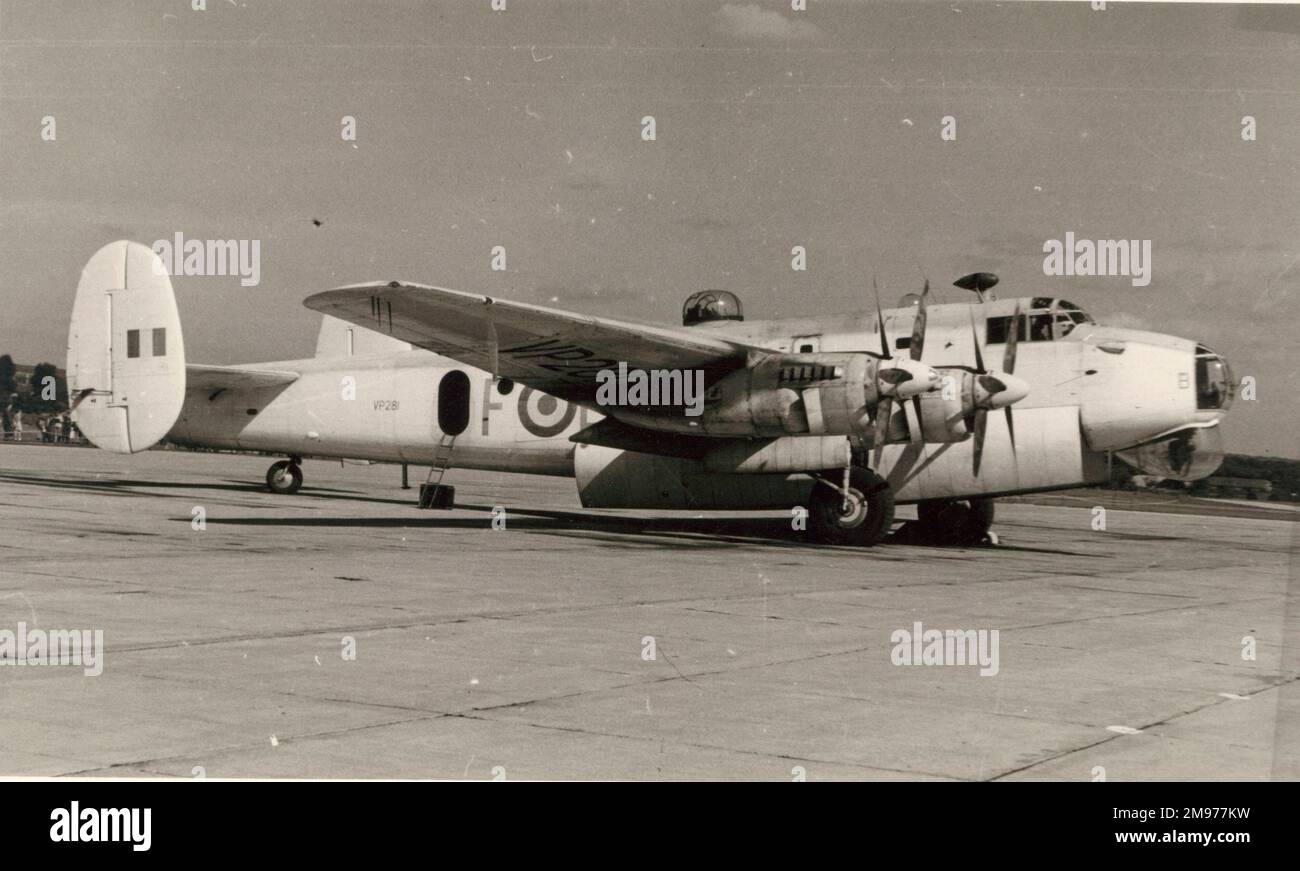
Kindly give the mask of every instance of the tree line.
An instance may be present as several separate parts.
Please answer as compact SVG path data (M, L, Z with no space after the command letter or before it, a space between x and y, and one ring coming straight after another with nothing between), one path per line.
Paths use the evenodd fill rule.
M46 415L62 413L68 409L67 384L53 363L43 362L35 366L29 382L20 388L17 382L17 367L9 354L0 355L0 408L8 409L11 405L14 410L26 414Z

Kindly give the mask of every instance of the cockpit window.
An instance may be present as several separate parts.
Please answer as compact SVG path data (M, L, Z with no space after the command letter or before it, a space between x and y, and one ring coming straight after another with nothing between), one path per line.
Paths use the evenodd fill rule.
M1019 328L1019 341L1048 341L1063 338L1071 333L1077 324L1096 323L1090 316L1068 301L1043 298L1032 298L1033 308L1046 310L1022 312ZM986 322L986 344L1005 343L1009 337L1011 320L1010 316L988 318Z
M1030 341L1051 341L1054 337L1052 328L1053 318L1052 314L1039 314L1031 317L1030 336Z

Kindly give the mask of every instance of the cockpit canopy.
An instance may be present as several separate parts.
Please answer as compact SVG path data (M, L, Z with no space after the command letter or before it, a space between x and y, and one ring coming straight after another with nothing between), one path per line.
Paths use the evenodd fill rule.
M718 321L744 321L742 306L737 296L729 291L717 290L706 290L690 295L685 301L682 312L682 321L684 326L691 326L703 323Z
M1084 323L1095 323L1092 317L1068 300L1036 297L1030 301L1030 307L1022 312L1018 326L1018 341L1049 341L1065 337L1078 325ZM1010 335L1012 316L987 318L986 344L1006 343Z

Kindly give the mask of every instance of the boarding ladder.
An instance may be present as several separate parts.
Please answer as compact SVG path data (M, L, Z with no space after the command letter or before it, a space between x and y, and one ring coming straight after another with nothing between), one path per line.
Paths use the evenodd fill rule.
M421 488L420 507L424 508L443 507L450 507L450 505L439 505L438 497L442 490L442 482L447 471L451 466L451 462L456 436L443 433L435 450L434 458L424 484Z

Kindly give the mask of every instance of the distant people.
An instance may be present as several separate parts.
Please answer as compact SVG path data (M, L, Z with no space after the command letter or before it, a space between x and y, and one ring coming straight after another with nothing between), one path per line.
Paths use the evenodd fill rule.
M61 416L54 416L49 419L49 430L52 444L60 444L63 440L63 422Z
M13 408L11 403L5 406L3 410L2 415L3 435L3 439L7 441L12 438L13 419Z
M23 439L23 416L21 411L17 411L13 419L13 431L15 441L21 442Z

